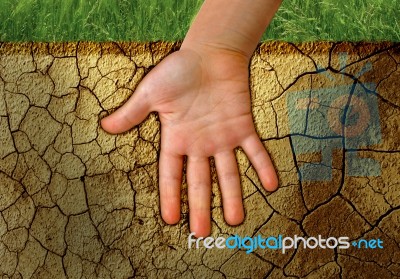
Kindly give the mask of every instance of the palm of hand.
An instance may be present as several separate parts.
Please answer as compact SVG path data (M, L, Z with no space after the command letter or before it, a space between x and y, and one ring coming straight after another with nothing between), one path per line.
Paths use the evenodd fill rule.
M155 110L158 111L162 125L162 132L168 144L168 148L172 148L177 154L200 157L210 157L223 150L233 150L249 134L253 131L253 124L250 109L250 97L248 87L247 71L235 70L239 73L231 73L229 79L225 74L218 77L217 73L224 69L216 69L216 67L224 68L224 65L210 65L206 61L202 61L195 54L181 53L175 53L177 57L169 56L154 74L160 73L161 78L153 78L158 81L154 87L158 89L154 96L158 102L155 106ZM171 84L175 85L171 88L167 88ZM175 72L170 76L168 72Z
M236 147L241 146L249 157L259 175L260 179L267 190L274 190L277 185L277 178L269 157L255 131L250 108L250 100L247 65L245 61L231 55L204 55L188 50L182 50L170 55L146 76L131 99L121 108L102 122L103 128L112 133L122 132L142 122L150 111L158 111L161 122L161 150L159 167L160 201L163 219L170 224L178 222L180 217L180 188L182 176L183 156L187 156L187 173L190 219L190 229L198 236L208 235L210 231L210 202L211 198L209 157L213 156L215 160L220 188L222 193L225 219L231 225L242 223L244 216L239 176L234 151Z

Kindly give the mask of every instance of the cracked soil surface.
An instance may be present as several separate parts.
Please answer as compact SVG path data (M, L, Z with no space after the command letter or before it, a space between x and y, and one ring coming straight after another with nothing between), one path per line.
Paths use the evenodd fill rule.
M0 278L336 278L400 278L400 45L389 43L308 43L304 44L266 43L259 46L251 62L251 82L253 113L257 129L271 155L279 173L280 187L274 194L262 190L254 170L241 150L237 150L246 214L245 222L235 228L224 223L216 175L213 169L212 236L255 235L348 236L350 240L378 238L384 242L384 249L293 249L284 254L277 250L258 249L249 254L237 249L187 249L188 225L187 187L184 180L182 191L182 219L178 225L168 226L161 220L158 203L157 161L160 139L159 122L156 114L151 114L146 121L129 132L121 135L109 135L99 127L99 118L120 106L133 92L138 83L149 70L168 54L178 49L180 44L158 43L131 43L0 43ZM347 106L354 103L355 111L346 115L354 118L350 129L344 128L334 116L343 112L347 99Z

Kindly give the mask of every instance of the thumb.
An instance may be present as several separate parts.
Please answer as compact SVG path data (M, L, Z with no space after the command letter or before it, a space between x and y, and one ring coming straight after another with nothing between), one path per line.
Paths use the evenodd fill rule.
M112 134L116 134L124 132L141 123L148 115L151 112L150 107L150 103L148 99L148 95L144 93L143 86L141 91L140 85L135 92L125 104L110 115L101 120L101 125L104 130Z

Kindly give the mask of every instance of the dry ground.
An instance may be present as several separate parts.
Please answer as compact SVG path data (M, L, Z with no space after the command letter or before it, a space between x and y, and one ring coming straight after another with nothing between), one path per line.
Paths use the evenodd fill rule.
M137 84L148 71L164 57L178 48L179 44L157 43L136 44L132 43L72 43L58 44L32 43L10 44L2 43L0 50L0 277L12 278L200 278L400 278L400 91L400 46L395 44L310 43L306 44L267 43L259 46L251 62L251 81L253 109L256 126L279 171L280 189L272 194L263 190L252 167L241 150L237 150L246 212L246 221L238 227L231 227L224 223L215 172L213 176L213 236L244 235L261 235L347 236L352 240L379 238L384 242L384 249L293 249L284 254L279 251L258 249L248 255L243 251L224 249L187 249L188 215L185 181L182 192L182 220L177 226L168 226L161 220L158 207L157 160L160 139L159 122L156 114L152 114L142 125L123 135L108 135L99 126L98 118L121 105L134 91ZM342 109L332 103L336 97L353 95L365 100L359 101L350 130L332 133L339 122L331 118ZM348 134L352 131L360 131L356 136Z

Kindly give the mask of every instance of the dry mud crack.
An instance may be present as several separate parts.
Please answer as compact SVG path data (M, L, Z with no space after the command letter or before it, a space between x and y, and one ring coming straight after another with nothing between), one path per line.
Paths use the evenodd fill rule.
M259 46L251 62L252 108L257 129L272 157L279 173L280 189L272 194L263 190L252 167L241 150L237 150L246 214L246 221L238 227L230 227L223 221L216 175L213 171L212 236L255 235L347 236L352 240L379 238L384 242L384 249L293 249L284 254L277 250L257 249L251 253L235 249L187 249L188 225L186 184L183 185L182 220L177 226L168 226L159 218L157 170L160 135L157 115L153 114L140 126L123 135L108 135L99 126L99 117L119 107L134 91L138 83L149 70L168 54L178 49L179 44L157 43L136 44L132 43L64 43L57 44L35 43L0 43L0 277L5 278L328 278L400 278L400 45L389 43L310 43L304 44L266 43Z

